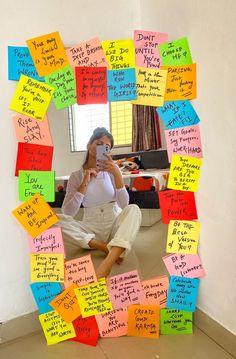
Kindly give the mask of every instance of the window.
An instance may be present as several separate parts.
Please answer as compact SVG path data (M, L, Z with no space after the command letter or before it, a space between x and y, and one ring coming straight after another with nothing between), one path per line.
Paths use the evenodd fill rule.
M69 126L71 147L71 151L86 151L86 146L93 131L97 127L104 127L113 134L115 146L126 146L131 144L132 140L132 104L129 102L111 102L113 103L90 105L74 105L69 108Z

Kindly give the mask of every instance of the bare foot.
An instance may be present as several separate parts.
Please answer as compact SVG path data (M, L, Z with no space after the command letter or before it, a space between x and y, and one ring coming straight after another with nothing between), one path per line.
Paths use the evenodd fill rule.
M119 257L116 261L117 264L119 265L123 262L124 258L123 257Z
M107 264L103 262L106 262L104 261L103 261L96 270L96 274L98 279L100 278L104 278L104 277L106 278L109 274L111 270L111 267L107 266Z

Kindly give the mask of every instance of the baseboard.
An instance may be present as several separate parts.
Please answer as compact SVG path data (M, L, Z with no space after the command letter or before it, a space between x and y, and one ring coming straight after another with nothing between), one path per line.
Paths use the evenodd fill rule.
M20 337L23 337L39 330L41 330L41 326L38 317L39 313L36 311L13 319L6 322L0 324L0 343L2 344L11 341Z
M236 358L236 336L226 329L221 325L217 322L211 318L205 313L199 309L198 308L194 314L193 324L197 327L209 337L213 340L226 351L230 354L235 358Z

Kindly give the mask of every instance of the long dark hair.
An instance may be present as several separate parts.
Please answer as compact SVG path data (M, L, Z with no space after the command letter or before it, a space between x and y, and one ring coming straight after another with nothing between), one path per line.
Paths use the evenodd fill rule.
M104 127L98 127L94 129L92 136L91 136L87 145L87 147L94 142L94 141L99 139L104 136L108 137L111 143L111 149L114 145L114 140L112 134ZM84 163L83 162L83 167L87 164L89 157L89 150L87 150L87 151Z

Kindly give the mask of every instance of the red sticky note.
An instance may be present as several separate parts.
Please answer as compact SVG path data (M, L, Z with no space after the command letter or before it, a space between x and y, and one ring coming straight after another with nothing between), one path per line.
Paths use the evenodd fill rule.
M175 190L169 190L165 191L158 191L161 212L162 216L162 222L169 225L169 221L173 219L178 220L189 220L198 219L195 201L194 193L185 191Z
M15 172L15 176L18 176L18 170L43 171L51 171L53 151L53 147L34 144L22 143L18 143L18 149L16 163Z
M107 67L76 67L75 70L76 80L77 102L79 104L102 104L107 103Z
M79 342L85 344L93 346L96 346L99 337L99 333L98 326L96 320L94 316L91 316L86 318L82 318L82 316L80 316L77 318L72 322L76 333L76 337L72 338L71 340Z

